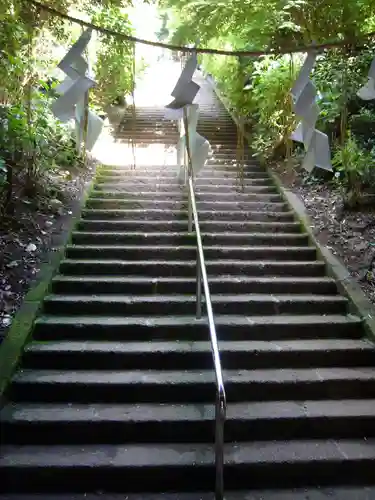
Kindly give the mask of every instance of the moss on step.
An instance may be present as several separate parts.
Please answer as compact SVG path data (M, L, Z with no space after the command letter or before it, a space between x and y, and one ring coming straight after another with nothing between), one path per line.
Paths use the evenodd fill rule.
M9 381L13 373L17 366L25 345L31 337L34 323L42 307L44 298L49 292L53 277L56 273L60 262L64 256L66 245L71 242L73 232L78 224L82 208L85 204L93 188L94 182L94 178L85 189L82 198L71 219L69 229L59 250L51 252L46 263L42 264L36 281L27 293L21 306L14 318L11 326L0 347L0 408L2 405L3 397Z

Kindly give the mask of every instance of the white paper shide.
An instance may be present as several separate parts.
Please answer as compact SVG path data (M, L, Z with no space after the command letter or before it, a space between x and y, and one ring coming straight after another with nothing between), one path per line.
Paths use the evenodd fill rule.
M52 111L57 118L64 122L74 119L76 124L76 138L78 150L83 141L84 129L84 121L85 110L84 101L86 92L91 88L95 86L95 81L88 73L89 68L87 63L82 54L91 40L92 32L89 28L80 36L57 66L67 75L64 81L55 89L60 95L51 106ZM89 151L93 148L102 130L104 124L103 120L91 111L88 111L87 131L85 145L86 150Z
M295 114L301 119L296 129L291 135L291 139L304 145L306 153L303 163L303 167L310 173L315 167L330 171L332 171L331 155L328 136L315 128L320 111L319 107L316 101L317 92L314 84L310 79L310 75L316 61L317 53L314 51L307 55L296 81L291 91Z
M210 147L209 142L197 132L197 126L199 114L199 106L193 102L200 88L198 84L192 80L197 67L197 57L194 53L188 60L171 94L175 98L172 102L166 106L167 110L166 116L172 120L177 120L179 124L180 136L177 146L178 177L180 182L186 182L185 154L188 150L194 177L195 177L205 164L208 158ZM185 126L187 121L187 131Z

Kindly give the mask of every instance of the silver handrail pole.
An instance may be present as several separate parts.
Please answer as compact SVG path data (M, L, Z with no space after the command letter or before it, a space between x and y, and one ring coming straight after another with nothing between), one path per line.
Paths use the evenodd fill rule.
M226 416L226 397L223 379L218 342L212 307L211 297L209 287L207 273L196 205L190 149L188 129L188 120L185 108L184 113L183 123L185 130L186 143L185 170L187 174L188 184L188 228L190 233L192 230L192 224L194 220L197 246L196 267L196 316L199 320L202 315L202 285L205 298L212 353L213 357L216 382L215 423L215 500L224 500L224 428Z
M196 317L197 319L201 319L202 315L202 278L201 267L199 258L199 254L198 245L197 248L197 253L196 260L197 258L196 267L196 275L197 273L196 280Z
M224 500L224 428L226 413L226 408L225 393L222 399L218 390L216 396L215 421L215 464L216 468L215 489L215 500Z
M188 201L188 232L191 233L192 233L193 220L192 211L192 199L190 194L189 192ZM189 180L189 177L188 178Z
M215 407L215 470L216 474L215 483L215 500L224 500L224 480L223 476L224 468L224 428L226 413L226 397L223 379L218 343L209 287L199 223L195 200L193 180L189 176L189 192L192 204L192 210L197 240L197 245L201 278L203 285L210 334L211 346L213 357L215 373L217 389L217 393ZM197 311L198 309L198 293L197 295Z

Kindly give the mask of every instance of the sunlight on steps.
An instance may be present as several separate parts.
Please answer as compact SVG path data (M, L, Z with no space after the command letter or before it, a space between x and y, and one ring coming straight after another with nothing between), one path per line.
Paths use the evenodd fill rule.
M108 118L105 128L92 153L96 160L105 165L124 166L133 164L147 166L152 165L157 166L172 165L176 164L177 152L176 146L170 140L164 144L161 139L165 133L163 125L158 132L157 143L134 142L130 141L132 122L130 118L128 139L116 137L117 130L125 114L125 108L113 107L107 110ZM165 54L161 53L162 57L159 61L155 56L149 61L150 65L141 81L137 85L135 96L136 107L148 108L162 108L173 99L170 94L181 71L181 65L167 58Z
M131 143L121 142L116 142L110 134L103 135L97 144L93 152L94 157L104 165L123 166L132 165L134 162L134 155ZM165 144L158 143L141 146L137 145L135 151L135 161L136 165L149 166L168 166L176 164L177 151L175 147Z

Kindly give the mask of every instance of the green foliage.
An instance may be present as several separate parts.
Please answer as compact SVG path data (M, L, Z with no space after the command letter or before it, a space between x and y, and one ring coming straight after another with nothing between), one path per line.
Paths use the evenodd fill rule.
M43 94L34 92L31 108L17 104L10 106L3 110L3 115L1 119L2 125L0 131L0 151L2 151L3 159L19 171L23 169L27 186L31 188L36 186L45 172L49 172L60 169L65 170L75 167L80 163L80 159L76 152L75 144L72 138L72 132L64 125L59 122L51 113L48 98Z
M373 103L372 109L365 108L361 108L358 112L350 116L349 122L349 126L351 131L353 135L365 150L370 151L375 150L375 106Z
M296 75L295 66L289 55L281 58L266 57L261 59L254 63L254 69L252 73L252 82L250 90L255 110L254 139L253 145L255 149L259 150L266 154L271 154L275 146L279 144L287 138L296 126L296 120L292 113L292 106L290 90Z
M131 93L133 89L135 75L133 65L135 56L134 51L133 44L117 38L103 34L99 34L99 43L96 56L97 58L94 70L97 84L93 92L95 104L104 107L112 102L118 97ZM122 12L118 7L112 7L110 8L102 8L95 13L92 19L93 23L128 35L132 35L132 28L127 14Z
M344 145L338 148L333 158L332 162L336 171L335 178L344 190L347 203L351 206L357 205L360 199L363 190L374 184L375 178L375 160L372 152L365 151L357 142L350 132Z
M205 56L203 59L203 64L207 73L212 74L217 82L219 88L226 96L233 111L238 115L249 116L252 110L252 98L250 94L243 91L246 75L242 68L241 64L237 58L220 56Z
M6 182L7 167L6 166L5 159L1 157L0 158L0 189L2 189Z
M38 11L31 2L23 0L3 0L0 13L0 190L7 192L6 197L8 201L12 193L12 182L22 183L28 195L34 194L41 189L48 188L52 172L64 172L81 164L81 158L77 155L71 129L54 118L50 110L50 97L53 93L45 82L56 76L54 72L58 61L62 54L81 33L80 25L72 25L61 18L51 15L45 11ZM90 58L94 57L97 85L93 93L93 104L101 108L119 96L131 92L133 87L133 54L131 45L115 38L101 35L90 46ZM105 27L128 34L132 32L130 21L124 8L131 6L131 0L49 0L45 3L64 13L71 13ZM0 209L5 197L0 191ZM93 46L97 52L91 53Z
M161 25L160 29L156 34L157 39L160 41L166 40L169 36L169 30L167 26L168 24L169 19L168 12L163 12L159 17L160 20L162 24Z
M321 110L319 127L324 129L327 132L334 132L339 133L339 131L335 130L335 126L344 108L348 108L351 113L358 111L364 103L356 95L359 87L367 81L367 76L370 65L374 55L374 47L365 47L364 49L356 53L334 50L320 57L313 75L313 80L322 96L319 102Z
M170 8L176 17L174 39L191 43L198 37L205 43L222 36L235 47L244 49L270 47L276 48L314 41L320 42L339 38L343 36L353 37L368 30L371 25L374 14L375 0L228 0L224 1L210 0L161 0L161 6Z
M372 175L374 142L371 131L375 128L375 103L362 102L356 95L358 90L366 81L369 68L375 52L375 45L365 40L360 50L351 49L362 35L374 30L375 24L375 0L228 0L224 1L206 0L161 0L162 8L168 7L174 18L169 27L173 30L171 41L178 43L190 43L200 38L201 45L229 50L253 50L284 49L345 38L349 42L345 47L324 52L319 56L312 77L318 91L321 115L317 126L329 135L335 155L336 177L346 191L356 193L370 184L375 191L375 180ZM236 112L246 118L252 132L252 147L267 157L281 150L284 155L291 151L288 137L296 123L290 100L290 90L297 71L305 55L294 56L268 57L257 60L249 59L247 63L234 58L219 56L203 56L203 66L206 72L212 74L224 96ZM248 76L250 84L247 91L243 90L244 75Z

